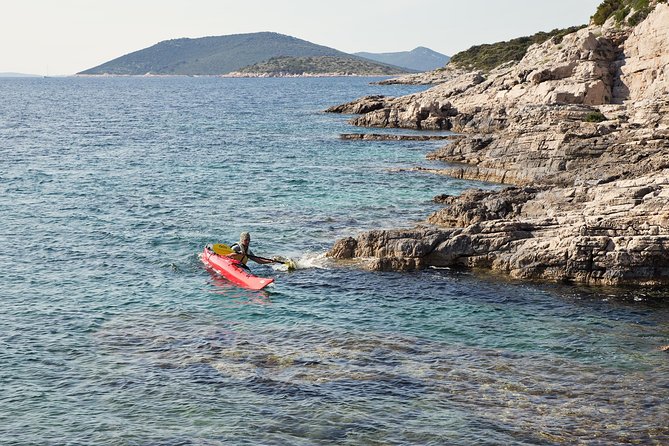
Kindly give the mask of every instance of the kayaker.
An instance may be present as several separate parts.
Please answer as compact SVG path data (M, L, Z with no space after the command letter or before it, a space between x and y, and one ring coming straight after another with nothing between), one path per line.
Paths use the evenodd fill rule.
M274 263L276 261L272 259L257 258L249 248L251 239L249 232L242 232L240 235L240 239L238 243L235 243L229 247L236 252L227 255L230 257L241 262L245 266L250 257L250 259L257 263L262 264Z

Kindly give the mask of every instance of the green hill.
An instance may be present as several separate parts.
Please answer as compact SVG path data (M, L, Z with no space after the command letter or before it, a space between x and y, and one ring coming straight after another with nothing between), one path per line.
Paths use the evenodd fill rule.
M407 69L380 63L349 55L350 56L324 56L302 57L277 57L237 70L243 74L256 74L272 76L293 75L308 75L331 74L354 75L394 75L406 73Z
M385 53L358 52L353 54L358 56L384 63L400 67L404 67L418 71L430 71L444 66L449 62L450 57L434 51L428 48L422 47L418 47L410 51Z
M484 71L488 71L504 63L511 61L518 61L523 58L526 53L530 45L537 43L542 43L551 38L555 38L558 42L566 35L582 29L585 25L561 29L555 29L549 32L539 32L531 36L517 38L508 41L474 46L465 51L459 52L452 57L450 63L459 67L471 69L476 69Z
M267 32L190 39L186 38L164 41L152 46L120 57L100 65L78 73L89 75L111 74L118 75L142 75L146 74L179 75L216 75L225 74L278 56L309 57L329 56L350 57L347 53L282 34Z

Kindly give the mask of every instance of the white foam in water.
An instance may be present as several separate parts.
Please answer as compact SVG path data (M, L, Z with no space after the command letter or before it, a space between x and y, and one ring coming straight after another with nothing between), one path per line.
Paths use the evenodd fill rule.
M308 252L303 254L298 258L289 258L295 263L295 269L311 269L309 268L327 269L329 261L324 252L322 253ZM272 266L274 269L284 271L289 268L284 264L277 264Z
M324 269L328 268L329 260L326 256L326 252L318 253L309 252L302 255L299 259L295 260L297 270L298 269L315 268Z

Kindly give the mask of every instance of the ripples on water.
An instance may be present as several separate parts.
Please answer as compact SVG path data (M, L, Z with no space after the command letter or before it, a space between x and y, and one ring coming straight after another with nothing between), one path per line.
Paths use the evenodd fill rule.
M345 117L320 113L325 107L369 93L402 94L413 90L408 87L373 87L364 79L185 79L60 79L0 80L0 266L3 272L0 324L0 431L1 444L162 444L565 444L668 443L669 354L658 349L669 342L669 312L664 291L598 289L524 284L453 270L431 270L411 274L373 273L331 265L321 255L335 239L363 229L413 224L435 209L431 196L478 185L418 173L393 172L393 168L424 164L429 143L343 142L337 134L351 131ZM261 294L237 288L203 268L197 255L207 241L232 241L242 229L252 231L257 254L294 256L301 267L294 273L257 265L258 273L277 276L276 286Z

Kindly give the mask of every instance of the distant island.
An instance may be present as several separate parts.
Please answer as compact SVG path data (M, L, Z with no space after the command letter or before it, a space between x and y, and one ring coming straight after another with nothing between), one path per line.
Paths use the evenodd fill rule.
M231 73L227 76L256 76L260 77L297 76L311 75L315 76L332 75L366 75L383 76L407 73L408 69L376 62L362 58L349 56L345 57L339 56L318 56L314 57L276 57L260 63L243 68L236 72Z
M431 71L445 66L450 60L449 56L442 54L425 47L418 47L410 51L382 53L358 52L353 54L361 57L379 62L409 69L415 71Z
M41 77L41 75L31 74L22 73L10 72L0 72L0 78L16 78L37 77Z
M426 71L415 74L409 74L401 77L383 80L377 83L382 85L399 84L430 85L451 81L454 67L470 70L479 70L483 72L488 72L502 64L520 61L525 55L530 47L535 44L541 44L549 40L559 44L565 36L583 29L587 25L582 25L561 29L554 29L548 32L538 32L530 36L526 36L496 43L477 45L453 55L449 61L449 65L438 68L433 71Z
M228 75L239 76L324 75L396 75L416 71L364 58L290 36L271 32L254 33L196 38L184 38L164 41L150 47L125 55L79 73L77 75Z

